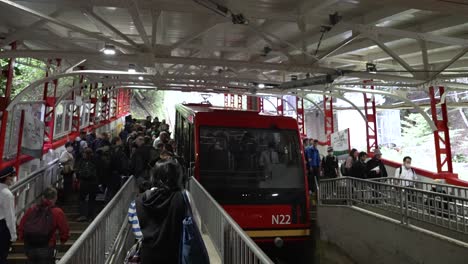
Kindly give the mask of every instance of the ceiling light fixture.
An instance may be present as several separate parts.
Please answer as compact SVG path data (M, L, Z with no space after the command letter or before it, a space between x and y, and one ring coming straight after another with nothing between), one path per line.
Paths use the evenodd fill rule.
M265 84L261 83L260 83L256 86L261 89L265 88Z
M366 63L366 68L367 72L372 73L376 73L377 71L376 65L372 63Z
M135 73L136 72L136 68L135 64L129 64L128 72L131 73Z
M104 54L107 55L114 55L116 54L116 50L114 46L110 44L105 44L103 51Z
M144 78L143 76L139 76L138 78L141 82L142 80L143 82Z

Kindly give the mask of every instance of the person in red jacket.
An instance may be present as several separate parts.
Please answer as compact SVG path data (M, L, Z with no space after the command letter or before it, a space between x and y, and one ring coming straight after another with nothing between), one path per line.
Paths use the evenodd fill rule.
M25 242L25 252L28 258L28 263L47 264L55 263L56 233L58 229L60 236L60 241L63 245L69 238L70 234L69 226L63 210L55 206L57 199L57 190L49 186L44 192L42 201L27 210L21 221L18 229L19 239ZM41 240L42 237L46 238ZM50 220L49 216L52 216Z

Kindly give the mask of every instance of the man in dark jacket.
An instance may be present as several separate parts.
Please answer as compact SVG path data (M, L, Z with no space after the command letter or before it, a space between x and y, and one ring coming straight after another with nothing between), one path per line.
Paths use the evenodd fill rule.
M381 151L377 148L374 151L374 157L370 160L367 163L367 172L368 178L375 178L386 177L388 176L385 165L383 163L381 159L382 155Z
M367 169L365 161L366 161L367 157L368 157L366 152L360 152L358 158L358 159L353 165L351 169L351 176L357 178L366 179L367 177Z
M70 238L69 226L65 215L61 208L55 207L55 203L57 200L57 191L53 188L49 187L44 191L43 198L40 204L34 206L28 209L21 220L18 230L19 235L19 239L25 241L25 252L28 258L29 263L55 263L56 234L58 230L60 234L59 238L62 245ZM36 224L33 219L29 219L33 214L37 214L37 210L49 210L52 217L52 223L50 227L50 235L44 245L33 244L31 240L37 240L38 238L30 237L34 235L28 228L31 228L31 225Z
M160 263L179 263L180 257L180 248L183 224L186 209L182 191L182 179L183 171L179 164L173 160L157 162L151 178L153 186L158 187L146 192L136 199L136 209L143 238L141 252L140 256L142 264Z
M128 165L129 161L124 151L121 138L119 137L115 137L112 139L110 167L111 173L110 181L108 183L107 200L110 200L117 192L120 188L122 176L128 175Z
M142 180L149 180L149 172L151 168L150 163L157 159L157 153L155 149L149 144L145 144L145 138L142 136L138 136L135 141L137 148L134 153L131 157L130 165L130 169L131 173L135 176L138 183Z
M83 157L78 163L76 167L76 173L77 177L80 181L80 191L79 195L80 213L80 217L76 220L80 222L89 220L94 217L94 213L98 183L97 173L96 162L93 156L93 152L91 148L86 148L83 153ZM86 203L86 198L88 195L88 200Z

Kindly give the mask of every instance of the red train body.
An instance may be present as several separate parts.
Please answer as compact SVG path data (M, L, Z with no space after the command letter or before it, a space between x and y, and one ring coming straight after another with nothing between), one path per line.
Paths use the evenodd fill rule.
M295 241L307 239L310 233L308 188L303 149L296 120L288 117L263 115L256 112L213 107L205 104L177 105L175 136L177 143L178 154L182 156L193 169L193 175L253 239L260 242L269 242L279 237L285 241L291 240Z

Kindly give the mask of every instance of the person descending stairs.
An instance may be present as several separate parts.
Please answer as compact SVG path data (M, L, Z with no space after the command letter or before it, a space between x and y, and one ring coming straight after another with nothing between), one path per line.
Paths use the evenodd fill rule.
M77 222L76 220L79 216L79 211L78 198L75 194L75 197L73 197L67 201L62 203L58 205L64 212L66 216L70 230L70 238L66 243L62 244L58 242L56 248L56 258L60 259L65 253L73 244L88 226L89 226L90 222ZM12 250L8 256L8 264L27 264L27 258L25 254L25 250L24 241L19 241L19 240L11 245ZM61 240L57 231L56 237L59 242Z

